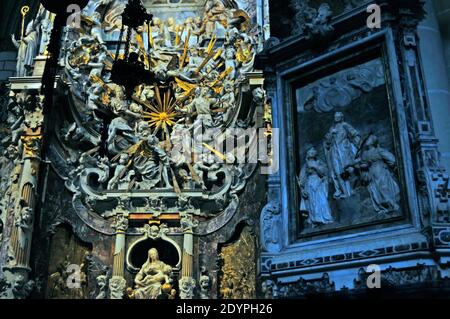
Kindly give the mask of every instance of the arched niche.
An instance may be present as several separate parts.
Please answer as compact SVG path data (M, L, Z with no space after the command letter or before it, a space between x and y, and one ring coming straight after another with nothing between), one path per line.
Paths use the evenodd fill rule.
M130 246L127 252L126 261L127 269L133 273L137 273L148 258L148 251L152 248L157 248L159 255L159 259L165 263L173 267L177 270L179 270L181 265L181 258L182 254L179 245L174 241L168 238L157 238L153 239L148 237L145 237L138 240Z

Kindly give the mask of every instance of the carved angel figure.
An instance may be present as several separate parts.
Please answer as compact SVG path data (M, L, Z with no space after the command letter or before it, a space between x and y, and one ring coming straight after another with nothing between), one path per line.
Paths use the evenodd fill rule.
M117 189L127 189L133 175L134 175L134 171L132 170L127 173L129 166L129 159L130 161L129 154L125 153L120 155L119 163L115 164L115 168L114 175L111 179L108 184L108 190Z
M316 17L311 22L306 24L307 27L311 33L311 35L319 35L324 36L330 32L333 31L333 27L329 23L333 13L328 3L322 3L318 9Z

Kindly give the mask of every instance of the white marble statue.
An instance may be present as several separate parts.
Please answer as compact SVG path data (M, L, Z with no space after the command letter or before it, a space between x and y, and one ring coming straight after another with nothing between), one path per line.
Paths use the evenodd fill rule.
M134 299L156 299L162 293L161 288L164 283L169 284L171 280L169 276L172 270L172 267L159 260L159 255L157 249L153 248L148 251L148 259L142 267L137 275L135 279L135 289L132 295Z
M298 180L301 196L301 205L300 210L308 213L307 223L314 226L333 223L334 221L328 199L328 182L327 169L325 163L318 159L318 152L312 147L307 153L306 162L302 169Z
M34 60L38 52L39 42L39 33L34 26L34 21L30 21L26 29L25 35L20 39L16 40L14 35L12 35L12 40L14 44L18 50L16 72L16 76L20 77L24 77L28 75L30 67L34 66Z
M359 163L363 180L367 183L367 187L371 198L374 209L379 214L393 213L399 210L400 190L392 171L396 164L395 156L387 150L379 146L378 138L374 135L371 135L366 141L362 147L361 158L360 156Z

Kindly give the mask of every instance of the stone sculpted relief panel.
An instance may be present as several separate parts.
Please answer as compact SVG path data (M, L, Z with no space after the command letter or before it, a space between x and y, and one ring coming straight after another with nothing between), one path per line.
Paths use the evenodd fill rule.
M301 86L296 91L296 125L299 161L297 182L302 236L311 235L326 231L365 225L395 218L402 216L400 192L401 188L389 100L382 59L376 59L338 72Z

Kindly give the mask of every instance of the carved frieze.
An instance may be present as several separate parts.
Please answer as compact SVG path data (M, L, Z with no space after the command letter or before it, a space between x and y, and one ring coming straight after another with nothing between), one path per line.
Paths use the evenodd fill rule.
M272 299L287 299L304 298L315 295L333 293L335 290L335 286L334 282L331 282L328 274L324 273L320 279L305 280L304 278L299 278L296 282L290 283L277 283L270 279L266 280L262 282L261 292L263 293L265 298Z

